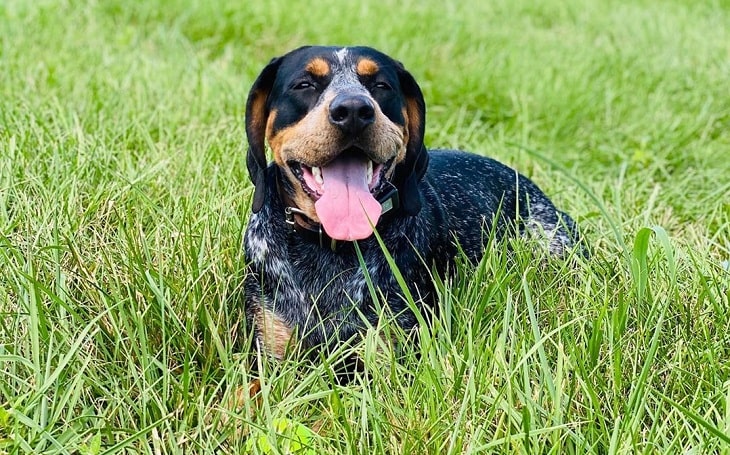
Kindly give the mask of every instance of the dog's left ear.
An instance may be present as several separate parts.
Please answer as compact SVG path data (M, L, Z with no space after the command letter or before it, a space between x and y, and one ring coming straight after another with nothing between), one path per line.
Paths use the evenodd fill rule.
M265 135L266 125L269 114L268 98L273 86L282 58L280 57L272 60L263 70L254 83L249 93L246 108L246 133L248 142L247 165L249 176L255 187L252 208L254 214L260 210L264 201L266 182L266 172L267 164L265 144Z
M428 167L429 157L427 150L424 144L424 139L426 116L425 102L420 88L411 74L399 63L397 67L397 72L401 89L405 99L408 135L408 142L406 148L406 155L404 161L397 166L395 173L395 180L400 192L400 204L403 211L408 215L412 216L418 214L421 208L421 195L418 185Z

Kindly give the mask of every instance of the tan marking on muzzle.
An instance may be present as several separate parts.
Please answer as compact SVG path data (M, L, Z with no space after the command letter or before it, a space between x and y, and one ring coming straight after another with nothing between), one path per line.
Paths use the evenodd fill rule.
M349 137L329 121L329 105L336 95L331 92L298 122L277 131L273 131L273 120L276 114L270 115L267 127L267 138L278 164L282 165L291 160L306 164L308 166L324 166L342 152L344 147L351 145L365 150L374 161L381 163L388 161L399 153L405 147L406 139L404 132L404 125L399 125L391 121L380 109L379 105L373 100L375 108L375 120L365 131L355 138Z
M378 104L373 100L375 108L375 121L354 141L329 121L329 105L336 96L335 92L325 92L321 101L298 122L277 131L273 128L276 112L272 112L268 120L266 130L267 140L271 148L275 162L282 170L284 175L290 182L294 192L291 196L294 203L312 220L318 221L313 200L304 190L301 183L293 173L287 163L293 161L309 166L324 166L338 156L345 147L352 145L367 151L371 158L378 163L384 163L394 158L395 163L401 162L405 155L408 133L406 125L399 125L391 121L381 110ZM386 177L391 177L394 166L392 166Z
M267 127L267 138L277 164L284 166L288 160L293 160L311 165L320 165L325 163L336 155L335 146L340 140L339 130L329 123L329 111L327 107L334 96L330 95L316 106L304 117L298 122L277 131L273 130L274 116L270 115Z

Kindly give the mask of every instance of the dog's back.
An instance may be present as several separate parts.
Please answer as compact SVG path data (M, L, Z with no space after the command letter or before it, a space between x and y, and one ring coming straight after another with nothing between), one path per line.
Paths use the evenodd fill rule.
M575 223L568 215L558 210L544 193L531 181L513 169L493 159L461 151L445 150L430 151L430 165L423 182L433 186L445 213L446 226L471 258L476 259L483 253L484 242L492 229L496 229L495 236L498 240L508 231L514 231L544 240L550 252L554 254L562 254L576 243L578 235Z

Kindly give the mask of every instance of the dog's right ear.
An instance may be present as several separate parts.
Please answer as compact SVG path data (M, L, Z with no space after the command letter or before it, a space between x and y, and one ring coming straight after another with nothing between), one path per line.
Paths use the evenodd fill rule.
M422 204L419 183L428 169L429 155L424 143L424 139L426 116L426 110L424 98L420 88L411 74L398 62L396 67L401 87L405 100L408 134L409 138L406 148L405 160L396 167L395 179L398 183L400 194L400 201L403 212L413 217L420 211Z
M263 70L254 83L249 93L246 108L246 133L248 142L247 165L249 176L255 187L252 208L254 214L260 210L264 202L266 183L266 172L267 164L265 143L266 125L269 114L269 98L282 58L278 57L273 59Z

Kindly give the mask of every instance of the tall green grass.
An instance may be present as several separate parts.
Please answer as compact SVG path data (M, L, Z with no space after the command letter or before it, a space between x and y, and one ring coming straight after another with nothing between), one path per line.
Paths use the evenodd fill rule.
M269 2L7 0L0 5L0 453L238 453L282 450L302 427L312 453L730 453L730 179L730 94L730 8L725 1L623 1L361 2L347 6L331 0L296 4ZM244 105L248 87L269 58L304 44L372 44L403 61L421 83L428 105L427 143L431 146L463 148L507 162L528 175L579 221L592 251L591 259L550 260L523 242L495 243L478 265L460 259L453 277L435 277L441 310L415 343L387 321L368 330L363 342L315 362L302 361L295 349L283 362L260 358L261 401L236 410L229 403L251 381L249 335L241 320L244 265L241 246L252 194L245 167ZM347 386L335 385L328 367L353 350L363 357L368 373Z

